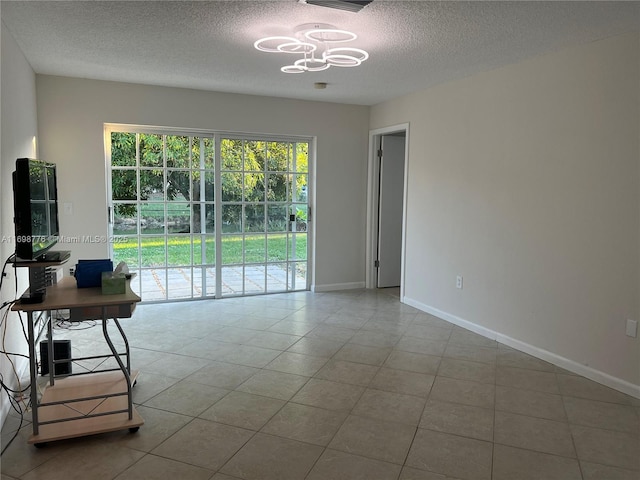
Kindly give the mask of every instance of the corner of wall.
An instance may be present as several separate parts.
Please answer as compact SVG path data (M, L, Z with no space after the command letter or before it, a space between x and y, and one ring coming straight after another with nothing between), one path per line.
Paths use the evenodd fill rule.
M1 44L0 67L0 87L2 91L2 101L0 105L0 122L2 126L0 138L0 196L3 200L0 211L0 260L2 264L14 251L13 227L12 174L14 159L22 157L36 156L34 140L37 136L37 127L35 74L19 47L6 28L0 25ZM13 366L7 361L2 361L1 370L5 382L9 388L16 389L28 368L28 360L21 355L28 355L28 348L18 314L10 311L1 334L3 350L19 355L12 356ZM25 272L16 272L16 275L10 274L4 280L0 297L0 302L13 301L15 292L26 288ZM4 424L10 408L10 402L3 390L0 394L0 423Z

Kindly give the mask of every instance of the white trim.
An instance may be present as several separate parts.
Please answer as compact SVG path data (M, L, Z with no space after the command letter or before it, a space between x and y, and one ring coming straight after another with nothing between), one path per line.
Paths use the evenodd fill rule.
M316 191L317 165L317 136L313 136L309 142L308 151L308 169L307 202L308 207L307 218L307 240L308 244L307 251L307 279L306 288L310 290L313 283L315 283L316 273L316 246L317 242L316 237L316 216L317 212L316 207Z
M18 372L20 386L23 388L27 387L30 383L29 361L23 357L17 357L14 361L16 364L16 372ZM0 414L0 428L2 428L12 409L10 401L6 395L2 395L2 400ZM8 384L9 388L16 390L19 386L15 378L12 374L11 380ZM24 410L24 417L26 422L31 422L31 410ZM27 389L25 396L29 395L31 389Z
M416 301L407 297L401 297L403 303L435 316L451 323L472 331L478 334L553 364L564 369L636 398L640 399L640 386L564 357L527 343L513 338L430 306Z
M365 288L376 288L376 277L374 265L377 248L377 237L378 221L377 217L379 169L378 162L376 161L379 142L382 135L392 133L405 132L405 148L403 194L401 270L400 298L404 296L405 277L406 227L409 163L409 122L369 131L369 138L368 178L367 199L367 212L365 258Z
M9 399L5 396L3 396L2 403L2 407L0 410L0 419L1 417L2 421L0 424L0 428L4 428L4 423L7 419L11 408Z
M231 136L235 139L262 141L283 141L292 142L309 141L314 137L306 135L294 135L258 132L259 133L230 131L224 130L191 128L164 126L155 126L135 124L104 123L105 129L110 136L110 132L122 132L166 135L203 136L211 136L218 133L221 137Z
M365 282L350 282L348 283L327 284L321 285L311 285L311 291L316 293L341 290L357 289L361 289L365 288Z
M548 362L569 371L634 397L640 399L640 385L636 385L624 380L561 356L502 334L498 334L496 340L501 343Z
M471 331L492 340L497 340L498 333L494 331L481 326L430 306L416 301L407 297L401 297L403 303L435 316L441 319Z

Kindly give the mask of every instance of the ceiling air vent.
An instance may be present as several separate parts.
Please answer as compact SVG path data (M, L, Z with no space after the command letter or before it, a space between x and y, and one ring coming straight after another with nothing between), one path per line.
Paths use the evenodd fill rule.
M358 12L374 0L299 0L299 3L302 3L324 7L338 9L353 12Z

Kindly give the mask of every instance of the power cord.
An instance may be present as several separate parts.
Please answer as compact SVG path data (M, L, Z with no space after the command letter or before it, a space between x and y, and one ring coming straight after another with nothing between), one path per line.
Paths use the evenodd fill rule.
M24 394L30 390L30 384L23 388L16 370L14 361L12 359L13 355L29 359L29 356L24 354L7 352L5 345L6 332L8 322L7 320L10 307L14 302L6 302L0 307L0 311L4 310L0 323L2 330L2 349L1 353L5 355L11 365L13 373L18 383L18 388L14 389L8 386L4 381L4 377L0 374L0 387L7 395L10 404L13 409L20 417L20 421L19 425L11 439L4 445L0 454L3 454L17 436L24 422L24 412L28 409L31 399L29 399L29 404L24 405L24 410L21 406L20 402L24 402ZM15 396L20 396L20 401ZM25 333L23 325L23 333Z
M14 253L7 258L4 263L1 274L0 275L0 289L1 291L3 281L6 276L6 268L8 264L13 260L11 259L15 260L16 256L15 253Z
M31 405L33 399L29 397L28 402L25 404L25 394L30 391L31 385L28 385L23 388L12 357L21 357L29 359L28 355L17 353L7 352L5 345L6 334L8 322L8 315L11 308L17 301L18 290L17 269L14 269L15 285L15 291L14 300L3 302L0 306L0 312L3 312L0 318L0 329L2 332L2 347L0 353L6 356L12 367L13 373L18 383L18 388L14 389L10 387L5 383L3 375L0 372L0 387L7 395L11 407L19 416L19 425L10 440L4 445L0 453L1 456L15 439L18 435L23 425L25 413ZM55 329L81 330L95 327L98 323L94 320L87 320L79 322L72 322L60 315L56 315ZM6 273L6 266L16 258L15 254L11 254L4 262L0 276L0 292ZM17 311L25 342L29 342L28 336L21 313Z
M15 283L15 289L14 300L3 302L0 306L0 312L3 312L0 321L0 328L2 331L2 349L0 353L6 356L12 368L13 374L18 382L18 388L14 389L10 387L5 383L4 377L0 372L0 387L7 395L11 408L18 414L20 419L18 427L12 437L3 447L0 453L1 456L17 436L24 422L24 417L25 411L30 407L31 397L26 405L24 395L30 390L30 384L23 388L12 357L21 357L29 359L28 355L17 353L8 352L5 345L6 334L10 309L17 300L17 291L18 287L17 276L17 269L14 269ZM15 253L7 258L4 262L0 276L0 292L6 275L6 269L8 264L16 259ZM28 342L28 336L22 318L18 312L23 333L26 341ZM21 405L21 401L24 406L24 410Z

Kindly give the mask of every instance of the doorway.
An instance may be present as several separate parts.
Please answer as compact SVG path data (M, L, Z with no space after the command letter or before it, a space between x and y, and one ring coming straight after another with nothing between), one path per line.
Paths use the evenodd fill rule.
M403 298L405 217L408 146L408 124L370 131L370 147L368 185L367 245L366 260L366 288L381 288L400 287L400 297Z

